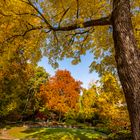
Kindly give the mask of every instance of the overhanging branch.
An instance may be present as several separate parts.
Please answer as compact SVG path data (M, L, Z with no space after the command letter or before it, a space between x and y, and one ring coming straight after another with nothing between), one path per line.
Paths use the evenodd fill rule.
M10 37L5 40L3 40L5 41L1 43L4 44L4 43L9 41L12 40L13 40L18 37L24 37L27 33L35 30L39 30L42 29L42 26L38 26L40 27L32 27L31 29L27 29L24 33L14 35Z
M52 30L57 31L68 31L75 30L80 28L84 28L96 26L100 26L111 25L111 23L110 16L106 17L104 17L99 19L87 21L83 23L79 24L74 24L69 26L59 27L53 27Z
M111 20L110 16L104 17L99 19L91 20L81 23L75 23L75 24L62 27L60 25L61 22L66 13L68 12L69 8L66 10L65 11L63 16L61 17L60 22L58 27L54 27L49 23L47 19L44 15L38 8L39 7L34 6L34 4L29 0L27 1L29 2L22 0L20 1L24 2L29 5L32 6L32 7L41 17L47 25L47 28L53 31L68 31L75 30L80 28L84 28L96 26L100 26L111 25ZM78 2L77 5L78 7L76 8L79 8L79 6ZM79 14L79 11L77 11L77 14Z

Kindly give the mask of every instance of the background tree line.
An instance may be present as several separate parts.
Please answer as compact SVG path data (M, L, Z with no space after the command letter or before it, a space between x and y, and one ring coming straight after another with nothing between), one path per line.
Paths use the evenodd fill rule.
M1 82L2 80L1 89L0 108L1 114L0 116L2 123L12 121L13 122L29 121L64 122L69 125L74 125L80 127L89 127L93 126L103 132L109 133L114 132L114 133L123 130L130 130L130 123L128 115L127 108L125 100L120 84L115 76L110 73L106 72L102 77L100 81L94 83L90 83L90 87L87 89L82 88L80 81L76 81L71 75L69 71L65 70L60 70L56 71L55 75L51 76L41 67L34 66L29 63L27 63L25 68L21 67L12 67L14 71L8 70L11 69L11 65L5 70L1 72Z

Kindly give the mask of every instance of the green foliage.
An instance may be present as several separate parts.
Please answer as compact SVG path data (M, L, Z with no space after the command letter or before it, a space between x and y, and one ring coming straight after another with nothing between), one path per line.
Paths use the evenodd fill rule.
M38 42L42 42L43 37L37 39L36 37L41 35L40 30L39 32L31 29L32 28L32 24L37 24L37 20L35 16L31 17L27 14L25 14L25 10L26 8L26 12L32 13L34 10L30 7L29 7L24 3L19 0L15 0L11 1L7 0L6 1L2 0L0 4L0 16L1 20L0 25L0 76L0 113L2 116L6 116L10 113L20 112L20 113L24 111L26 107L26 103L31 96L33 96L29 88L29 84L30 80L34 75L34 70L36 66L35 65L41 57L42 56L41 51L40 43ZM32 31L32 33L26 32L28 29ZM20 14L17 12L21 12ZM42 46L43 48L43 43Z
M120 131L116 133L111 133L109 136L108 140L132 140L133 138L132 137L132 133L130 131L126 130L121 130L123 131Z
M108 135L112 132L111 131L109 128L105 127L95 127L95 129L94 130Z
M77 123L77 121L72 119L68 119L64 122L68 125L76 125Z
M1 83L0 96L0 112L1 116L5 116L10 115L11 117L9 117L7 118L13 120L20 119L20 118L22 114L26 114L30 115L34 113L35 110L39 108L39 104L42 102L39 103L37 96L37 92L39 92L39 86L43 83L48 79L48 75L43 68L37 67L33 65L26 62L23 63L25 64L18 63L18 59L14 59L10 61L11 62L6 61L3 63L1 63L1 69L0 73L1 73L0 79ZM14 115L11 116L13 113ZM16 116L14 117L12 117L12 116Z
M14 127L10 129L9 128L8 132L12 137L25 139L34 138L41 140L47 140L45 139L54 140L98 140L105 139L106 137L106 135L97 132L92 130L93 129L79 129L57 128L28 128L18 127Z
M78 118L79 111L78 110L70 109L65 115L65 119L68 120L70 119L75 120ZM78 108L80 107L78 106L77 104Z
M5 63L0 63L1 67L1 71L0 72L1 74L0 79L1 83L0 92L0 107L1 115L6 115L10 112L14 110L19 108L20 104L23 100L23 97L26 97L28 89L28 85L27 84L29 79L32 75L32 72L31 65L25 64L21 64L14 59L12 62L5 61Z
M40 86L48 81L49 77L49 75L45 70L43 67L35 67L34 69L34 73L33 77L29 80L29 86L30 90L34 90L32 91L36 93L39 92Z
M44 68L40 67L33 67L34 71L32 76L29 80L27 84L28 84L28 93L26 107L24 111L25 114L28 114L30 112L34 113L37 110L42 110L44 107L43 101L40 97L39 99L39 95L37 94L39 94L41 85L42 85L47 82L49 78L49 74L46 72Z

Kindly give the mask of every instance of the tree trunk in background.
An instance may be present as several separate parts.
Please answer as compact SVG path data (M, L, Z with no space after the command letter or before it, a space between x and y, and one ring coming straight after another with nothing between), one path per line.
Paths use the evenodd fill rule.
M117 65L118 73L123 89L125 96L127 104L129 114L130 118L132 131L134 140L140 140L140 51L137 47L136 45L136 41L134 36L132 24L131 20L130 5L129 0L114 0L113 5L112 21L113 27L113 36L115 47L115 57Z
M61 115L62 115L60 110L59 115L59 123L61 120Z

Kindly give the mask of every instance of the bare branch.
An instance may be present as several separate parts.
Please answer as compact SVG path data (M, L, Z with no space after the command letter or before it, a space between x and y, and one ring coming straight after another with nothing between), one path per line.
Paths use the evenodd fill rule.
M73 46L75 35L76 34L74 34L69 41L68 45L70 48L72 44Z
M42 19L39 15L31 13L26 12L24 13L19 13L21 12L17 13L14 11L12 11L14 14L18 16L19 14L19 16L30 15L41 19L42 21Z
M35 30L39 30L43 28L42 26L38 27L33 27L29 29L27 27L27 30L22 34L20 34L14 35L6 39L2 44L5 42L7 42L11 40L13 40L18 37L23 37L29 32Z
M47 33L48 33L52 31L51 29L47 31L44 32Z
M77 4L77 13L76 14L78 20L79 17L79 0L76 0Z
M86 34L86 35L83 41L82 42L81 46L80 44L81 50L82 51L84 44L88 38L90 34ZM89 29L89 33L91 33L95 30L94 29L93 27L90 31Z
M90 30L91 29L80 32L76 32L71 34L65 35L67 36L74 35L78 35L88 33Z
M56 44L58 48L59 41L56 33L57 32L53 32L54 36L54 43L56 38Z
M65 13L63 12L65 11L62 11L52 17L53 18L55 18L61 14Z

